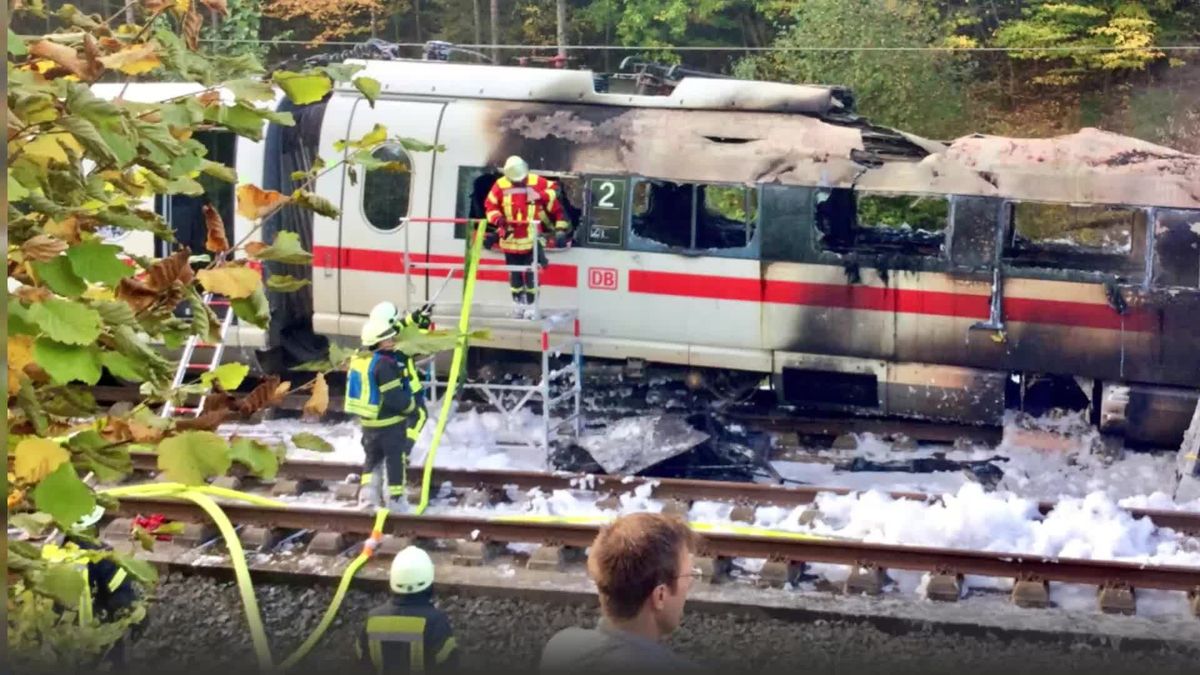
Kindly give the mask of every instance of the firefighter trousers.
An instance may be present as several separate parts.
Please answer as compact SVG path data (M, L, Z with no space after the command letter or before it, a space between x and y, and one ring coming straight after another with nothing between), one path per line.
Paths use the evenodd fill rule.
M532 269L523 270L510 272L510 282L512 297L515 302L526 304L533 304L537 291L537 282L536 277ZM523 252L505 252L505 264L511 266L530 266L533 262L533 251ZM544 252L539 247L538 265L543 268L547 265L548 261Z
M404 499L407 465L414 441L408 437L406 423L402 422L387 427L363 429L362 440L365 457L362 483L368 490L367 497L374 506L384 506L389 499Z

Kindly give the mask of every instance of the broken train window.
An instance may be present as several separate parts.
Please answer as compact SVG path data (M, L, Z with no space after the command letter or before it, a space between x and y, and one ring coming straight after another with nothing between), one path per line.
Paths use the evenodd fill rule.
M753 242L758 216L758 189L737 185L697 184L644 179L634 181L632 200L631 228L635 241L650 250L665 248L712 252L748 249Z
M485 200L490 190L502 174L492 169L477 167L461 167L459 173L458 184L457 207L456 211L459 218L480 219L486 218ZM558 184L557 197L562 203L565 214L572 230L578 225L581 212L583 182L579 177L531 170L531 172L544 177ZM465 239L465 225L456 223L454 230L456 239ZM550 222L546 227L546 232L553 233L554 222Z
M1200 288L1200 211L1191 211L1168 209L1160 209L1156 211L1154 281L1156 286Z
M815 202L815 218L822 248L839 253L852 250L885 251L919 255L936 256L942 252L950 211L949 201L946 196L934 195L890 194L864 192L843 188L818 190Z
M1144 256L1147 217L1144 210L1139 208L1102 205L1080 205L1031 202L1008 203L1008 230L1005 257L1015 264L1020 265L1128 273L1144 269Z

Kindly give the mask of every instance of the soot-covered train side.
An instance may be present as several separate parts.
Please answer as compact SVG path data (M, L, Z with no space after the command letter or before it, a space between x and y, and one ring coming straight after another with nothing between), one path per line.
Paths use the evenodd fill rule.
M781 398L799 405L856 412L991 423L1045 389L1057 401L1092 408L1102 428L1155 444L1177 442L1190 417L1200 384L1200 157L1092 128L1050 140L970 136L946 144L870 124L854 114L840 89L687 77L666 96L598 92L591 72L409 61L365 61L365 73L382 81L384 92L372 108L352 87L337 89L326 101L297 110L297 128L272 127L263 145L266 187L287 190L289 173L317 156L337 157L334 144L383 124L392 132L443 146L436 152L409 152L391 143L374 151L382 158L407 164L408 173L331 171L318 181L317 191L341 207L340 219L287 214L267 227L297 230L314 252L311 295L271 298L278 322L264 344L299 359L313 343L288 337L305 331L352 340L372 305L384 299L419 305L442 287L438 272L404 275L403 252L434 262L463 259L462 228L441 224L400 227L401 218L480 217L483 197L507 155L521 154L535 171L562 183L575 233L573 248L551 252L542 279L544 307L579 307L585 357L633 359L703 371L770 375ZM493 327L494 348L536 350L539 327ZM476 294L481 303L506 303L509 288L504 274L484 272ZM454 297L457 280L441 296Z

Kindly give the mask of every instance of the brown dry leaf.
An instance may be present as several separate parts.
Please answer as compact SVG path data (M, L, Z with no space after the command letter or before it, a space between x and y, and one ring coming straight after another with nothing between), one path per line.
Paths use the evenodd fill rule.
M58 68L46 71L43 75L48 79L53 79L57 76L69 74L77 77L82 80L88 80L90 70L87 65L79 56L75 49L68 46L55 43L48 40L42 40L29 47L29 54L35 58L50 60L56 64L64 71L60 73Z
M99 41L100 45L108 52L116 52L121 50L125 45L121 41L111 37L102 37Z
M306 418L318 419L326 413L329 402L329 388L325 379L324 373L319 373L314 380L314 384L311 395L303 407L303 417Z
M79 243L80 239L79 227L80 223L75 216L68 216L61 221L48 220L43 229L46 234L50 235L69 243Z
M264 190L252 184L245 184L238 187L236 196L238 205L237 209L239 214L250 220L257 220L271 213L277 208L288 201L288 197L279 192L271 190Z
M199 34L203 24L203 19L193 6L185 16L182 23L182 33L189 48L193 51L198 50L199 42Z
M139 422L135 420L130 420L128 426L134 442L139 443L150 443L160 441L164 434L164 430Z
M47 288L22 285L21 287L16 290L15 294L18 299L24 303L30 304L44 301L54 296Z
M226 392L221 390L218 383L214 381L213 386L213 390L205 399L202 414L224 410L231 410L234 406L234 397Z
M228 16L227 0L199 0L202 5L223 17Z
M175 420L175 429L178 431L197 430L210 431L216 431L222 423L226 421L231 414L229 410L219 410L211 412L204 413L197 417L193 418L183 418Z
M97 42L91 34L85 33L84 38L84 53L89 71L97 76L104 71L105 65L101 60L101 51Z
M196 99L201 105L206 107L220 102L221 98L220 93L214 90L209 91L197 95Z
M8 395L13 396L19 391L21 382L25 376L24 369L26 365L33 363L33 340L31 336L23 335L9 335L7 342L7 355Z
M273 393L271 400L271 403L277 405L283 402L291 387L291 382L287 381L283 381L278 385Z
M170 8L175 4L173 0L142 0L143 5L147 11L153 14L157 14Z
M243 416L248 416L274 403L275 393L280 386L280 378L276 376L271 376L261 381L239 404L239 409Z
M210 204L205 204L202 208L207 231L206 248L209 252L218 253L229 250L230 246L225 233L225 226L220 214Z
M133 278L124 278L118 283L116 294L117 299L125 302L136 312L141 312L153 305L158 296L158 292L143 282Z
M67 243L45 234L39 234L26 241L21 247L22 254L28 259L43 262L53 259L68 249Z
M183 285L191 284L195 274L188 261L190 250L184 247L171 256L158 261L148 270L149 278L147 285L151 289L160 291L170 288L176 281Z
M105 420L105 424L100 433L103 438L112 443L121 443L134 439L130 424L127 420L117 417L110 417Z
M261 251L269 248L269 245L260 241L253 241L244 245L244 248L247 254L252 257L257 257Z

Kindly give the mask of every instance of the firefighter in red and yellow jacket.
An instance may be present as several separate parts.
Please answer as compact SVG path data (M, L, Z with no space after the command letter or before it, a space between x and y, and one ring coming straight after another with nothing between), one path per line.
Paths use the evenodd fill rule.
M526 162L518 156L511 156L505 163L502 176L492 187L485 201L486 217L490 227L485 244L489 249L498 244L505 256L506 264L512 266L531 266L534 261L533 254L536 238L545 232L546 226L552 223L555 234L554 245L559 248L567 246L569 225L556 183L541 176L529 172ZM510 285L515 306L514 315L532 317L532 307L537 291L533 271L510 271ZM540 254L538 263L545 266L548 261Z

